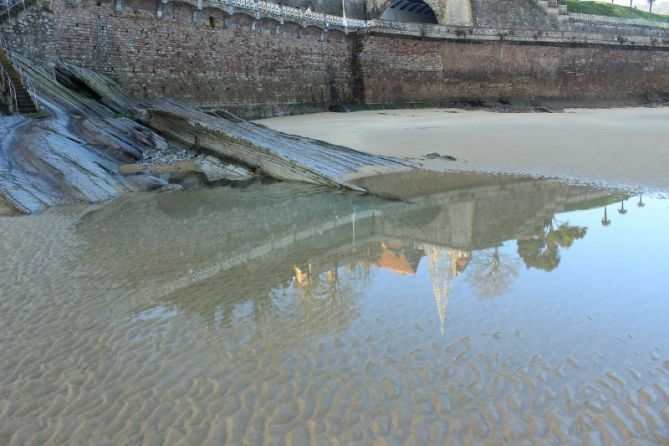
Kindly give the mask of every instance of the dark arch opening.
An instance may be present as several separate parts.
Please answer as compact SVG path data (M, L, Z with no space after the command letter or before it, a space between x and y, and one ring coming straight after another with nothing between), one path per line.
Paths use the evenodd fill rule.
M431 7L421 0L395 0L384 12L379 19L399 22L422 23L426 23L437 24L438 22L435 14Z

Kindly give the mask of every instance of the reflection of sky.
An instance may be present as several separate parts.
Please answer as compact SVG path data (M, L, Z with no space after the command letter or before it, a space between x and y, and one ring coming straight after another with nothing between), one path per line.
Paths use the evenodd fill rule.
M480 299L463 273L454 280L447 309L444 340L439 337L439 322L427 261L423 257L415 276L402 276L387 270L375 268L372 280L359 303L361 316L353 324L377 323L383 330L391 330L400 343L415 339L417 346L427 341L452 342L465 336L478 340L481 350L493 355L500 349L523 356L524 352L540 353L547 360L562 361L569 355L584 361L601 353L603 361L650 361L653 347L666 348L666 339L669 333L669 300L667 293L669 278L666 273L669 244L665 229L669 226L669 200L647 199L645 208L638 208L633 199L626 202L627 215L619 215L615 205L608 207L611 226L601 226L603 208L558 215L557 221L588 227L587 235L567 249L560 248L560 265L550 273L520 265L517 276L507 292L493 299ZM501 248L501 253L518 258L516 241L507 241Z
M229 415L225 425L279 428L272 418L293 426L305 419L339 430L342 423L366 429L376 424L367 414L405 420L389 434L399 438L407 432L469 424L477 432L472 444L504 444L504 438L482 437L502 426L546 426L557 420L579 440L603 428L613 432L621 426L616 415L641 404L657 421L643 421L638 434L654 444L653 431L665 429L669 362L666 261L669 200L649 199L642 210L628 200L626 216L617 213L617 203L608 207L611 226L601 227L602 208L557 215L556 221L589 227L586 236L560 252L561 262L552 272L526 268L518 259L516 240L505 241L499 248L502 257L516 259L517 275L503 294L482 299L469 276L480 252L471 252L471 262L451 283L442 335L431 273L436 263L421 254L423 248L434 254L436 244L448 244L449 232L468 227L495 233L472 234L487 247L502 239L532 233L555 209L581 199L582 207L605 201L603 194L582 194L546 183L514 183L488 195L491 188L479 188L461 197L467 206L444 200L447 215L464 216L461 210L486 207L487 212L470 214L473 220L443 219L432 207L412 213L398 202L375 225L357 226L359 237L353 247L350 227L344 224L332 230L311 231L331 221L324 199L333 201L341 217L350 206L347 195L333 194L297 202L324 214L315 220L298 211L302 225L291 226L291 203L261 207L262 213L277 217L268 227L251 199L217 214L223 196L244 197L245 191L213 190L187 192L186 197L205 196L206 202L188 201L188 212L181 215L184 194L161 194L158 198L171 200L173 215L125 202L121 218L111 213L86 214L72 234L70 218L52 221L53 215L12 220L5 259L0 322L10 336L3 336L0 357L10 378L1 380L0 393L31 413L16 420L33 433L37 419L74 420L86 411L80 404L102 406L80 430L95 433L112 418L138 433L145 418L127 410L126 402L145 404L154 426L173 424L184 433L196 422L205 427ZM144 282L153 273L162 281L184 277L188 268L202 271L233 256L240 257L240 265L220 271L168 295L149 296ZM313 237L264 249L291 233L312 233ZM488 407L499 413L497 419L475 419ZM238 222L260 222L239 236ZM65 412L55 413L52 401L67 401ZM241 251L256 248L261 255L245 260ZM610 444L626 444L623 435L614 434ZM624 415L623 423L636 424L634 416ZM296 397L305 402L306 411L294 404ZM561 396L573 392L574 406ZM581 415L598 417L582 425ZM510 444L526 441L522 432ZM645 387L651 402L637 392ZM404 444L433 444L415 439ZM421 222L425 231L411 231ZM321 401L333 410L320 410ZM263 199L275 189L268 186ZM352 444L349 436L338 442ZM148 221L162 224L129 224Z
M372 333L382 345L397 344L397 351L404 352L429 348L431 343L449 344L465 337L471 340L474 349L490 357L501 351L505 356L516 355L525 362L537 353L552 363L563 362L569 355L581 361L603 354L602 362L648 361L654 347L662 347L669 323L668 306L664 296L669 280L665 278L666 261L663 256L669 246L664 231L669 219L669 200L647 199L645 208L636 207L637 198L633 197L625 203L626 215L617 213L618 202L608 206L609 226L602 227L603 208L560 214L555 217L555 226L564 223L589 228L584 238L575 240L570 248L559 248L560 265L551 272L526 267L520 259L516 240L505 241L498 249L501 257L515 262L517 275L509 280L511 286L495 297L481 298L470 276L477 260L485 252L475 251L467 268L452 280L446 305L443 336L428 257L422 256L414 275L409 272L426 247L420 240L386 240L382 232L360 239L357 245L322 252L315 248L295 251L283 258L283 247L275 250L276 259L267 254L254 259L257 269L239 268L232 274L220 274L191 288L184 288L164 307L139 313L138 319L159 321L177 317L181 313L198 316L209 329L216 328L236 342L264 336L288 336L303 348L334 335L360 340ZM303 275L312 264L315 281L308 297L291 274L299 265ZM447 231L458 229L433 223L443 220L429 220L429 233L416 232L427 240L440 240L433 231ZM328 287L327 274L338 271L340 289L334 293ZM236 288L230 284L238 279L244 284L255 281L264 286ZM417 227L408 219L397 224L400 229ZM481 225L482 230L497 230L499 225ZM509 216L488 212L485 216L498 216L502 221ZM365 263L371 267L370 275L363 272ZM542 214L531 223L542 223ZM198 252L194 259L207 260ZM350 262L358 265L350 271ZM494 248L484 250L488 256Z

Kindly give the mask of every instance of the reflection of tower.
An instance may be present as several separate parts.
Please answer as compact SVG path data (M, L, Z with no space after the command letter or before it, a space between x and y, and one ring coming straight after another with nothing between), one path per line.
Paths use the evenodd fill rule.
M440 322L440 329L442 336L444 333L444 325L451 284L452 280L461 272L466 268L469 258L469 253L460 249L440 248L436 245L426 244L423 247L427 260Z

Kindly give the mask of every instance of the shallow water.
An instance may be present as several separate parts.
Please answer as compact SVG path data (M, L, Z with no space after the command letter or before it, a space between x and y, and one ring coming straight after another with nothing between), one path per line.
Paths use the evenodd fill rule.
M662 444L669 441L669 310L667 267L669 200L523 178L427 174L388 187L389 200L291 184L254 184L244 188L195 189L163 194L137 194L102 206L54 209L41 216L0 218L0 445L47 444L609 444Z

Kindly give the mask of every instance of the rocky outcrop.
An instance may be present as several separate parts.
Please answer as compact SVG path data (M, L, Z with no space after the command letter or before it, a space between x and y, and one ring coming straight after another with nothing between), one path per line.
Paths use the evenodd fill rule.
M360 175L369 175L409 167L406 163L393 158L377 156L307 138L284 134L250 122L235 118L229 115L227 119L210 115L192 108L188 108L167 100L162 100L150 105L140 120L149 126L170 137L194 148L217 154L222 157L235 160L273 178L284 180L297 181L363 191L360 187L352 183L351 179Z
M151 189L173 190L166 185L176 178L183 178L183 170L189 168L209 181L247 181L257 174L281 180L297 181L365 191L350 180L355 177L411 167L398 159L376 156L310 139L283 134L237 118L225 112L211 114L164 99L148 105L133 99L108 78L83 68L63 63L56 65L54 75L19 58L22 68L34 81L37 92L36 96L49 117L41 120L15 116L0 119L0 128L7 128L0 135L0 191L4 207L10 206L24 213L39 212L50 206L86 202L100 202L126 192ZM149 165L194 159L176 169L154 169ZM120 167L129 164L137 164L141 167L129 173Z
M0 193L8 203L23 213L39 212L50 206L86 202L96 202L109 199L121 193L136 190L137 186L118 172L118 165L140 160L145 152L153 150L159 145L164 143L164 139L144 126L126 118L86 91L73 89L65 83L57 82L58 77L35 67L25 60L21 60L22 68L33 80L37 89L37 99L48 114L43 120L14 116L0 119L0 125L7 129L0 137Z
M123 92L109 79L85 69L67 64L61 64L57 69L60 80L87 92L114 111L132 116L134 120L158 132L167 138L199 152L211 153L223 158L249 167L261 174L279 180L298 181L364 191L351 182L351 178L410 168L408 163L394 158L374 155L308 138L285 134L239 118L225 111L210 113L166 99L161 99L148 104L139 103Z

